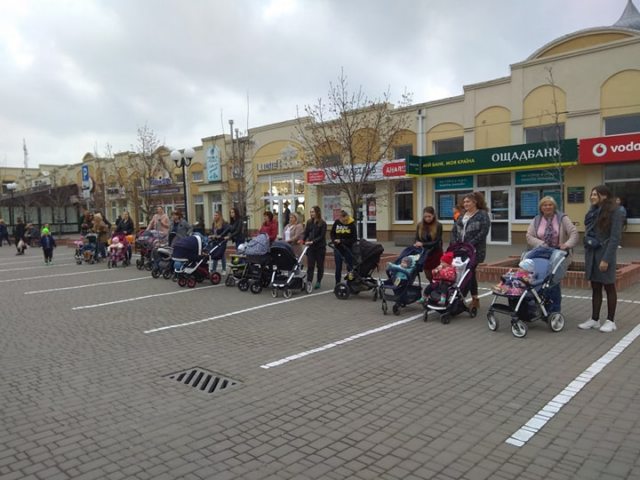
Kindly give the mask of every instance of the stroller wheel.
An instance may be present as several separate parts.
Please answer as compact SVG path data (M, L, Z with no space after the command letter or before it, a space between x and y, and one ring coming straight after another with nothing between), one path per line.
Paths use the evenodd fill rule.
M272 288L271 294L273 298L277 298L278 296L278 292L277 288Z
M168 270L164 270L164 271L162 274L163 278L166 280L170 279L172 277L173 273L172 271L167 269Z
M218 272L212 272L210 275L210 280L213 285L218 285L221 281L222 278L220 273Z
M155 279L159 278L160 276L160 270L156 268L153 268L151 271L151 276Z
M349 288L344 283L340 283L335 286L334 290L334 294L338 299L345 300L349 298L350 294Z
M517 320L511 323L511 330L513 335L518 338L523 338L526 336L528 329L526 323L521 320Z
M184 277L180 276L177 281L178 285L181 287L185 287L187 283L187 279Z
M471 318L475 318L477 315L478 311L477 307L471 307L469 310L469 314Z
M152 270L153 266L151 263L146 263L144 266L145 270L150 271Z
M305 289L306 293L311 294L313 290L313 286L312 282L308 281L305 284Z
M395 315L399 315L400 313L400 305L398 304L394 304L392 308L392 310Z
M423 321L426 322L428 321L429 310L425 310L423 316Z
M262 285L260 281L256 281L250 284L250 290L253 294L257 294L261 293L262 289L263 289Z
M249 281L246 279L244 278L240 280L237 285L240 291L246 292L249 288Z
M548 325L550 329L554 332L560 332L564 328L565 322L564 316L559 312L554 312L549 315L548 321Z
M446 314L442 314L440 318L442 324L449 324L451 319L450 315L445 313Z
M387 301L383 300L382 305L382 310L384 315L386 315L388 311Z
M487 322L488 328L492 331L497 331L499 326L499 323L494 312L490 310L487 314Z
M138 258L137 260L136 258L136 266L138 270L143 270L144 268L144 261L142 258Z
M82 264L82 259L77 259L76 262L79 266L80 265Z
M111 269L112 267L112 261L109 259L107 262L107 268Z
M189 288L193 288L196 286L197 282L197 281L195 278L191 277L187 279L186 286Z
M291 289L286 287L283 293L284 298L288 299L291 298L293 293Z
M378 288L375 288L374 291L373 299L372 299L375 303L377 300L379 295L378 292Z
M225 280L225 285L229 287L234 286L235 284L235 279L232 274L228 274Z

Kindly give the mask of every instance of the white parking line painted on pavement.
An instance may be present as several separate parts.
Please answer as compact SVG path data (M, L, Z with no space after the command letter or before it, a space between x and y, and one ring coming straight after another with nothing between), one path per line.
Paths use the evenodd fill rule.
M61 291L92 287L99 286L122 283L135 281L152 279L154 277L148 276L143 277L138 277L131 279L121 280L106 282L101 282L97 283L80 285L76 286L64 287L41 290L32 291L28 291L24 292L24 295L45 293Z
M218 285L211 285L202 287L190 288L182 288L182 289L170 292L166 292L136 297L97 304L73 307L71 311L96 308L118 304L136 301L145 299L191 292L223 286L224 284Z
M504 442L520 448L523 446L576 395L597 375L611 362L627 348L640 334L640 325L637 325L631 332L626 335L613 347L579 375L562 390L559 394L550 401L517 431Z
M316 353L327 350L358 339L373 334L399 326L423 317L423 313L408 318L384 325L380 327L356 334L346 338L323 345L319 347L286 357L260 366L261 368L266 369L272 368L307 356Z
M19 271L37 269L49 269L51 268L65 266L74 265L74 263L69 263L57 264L55 263L51 265L45 265L43 264L38 266L26 267L14 268L8 269L4 269L0 270L0 272L6 272Z
M194 321L161 327L145 331L142 333L153 333L165 330L188 326L215 320L252 311L299 300L329 293L333 293L333 289L328 291L320 292L283 300L269 303L223 314L216 316Z
M54 274L43 276L32 277L16 278L0 280L0 283L14 282L18 281L29 280L38 280L55 278L60 277L77 275L97 273L104 273L114 271L116 271L112 269L108 269L104 270L100 269L101 270L91 270L75 272L70 273Z
M0 267L4 267L14 265L21 265L37 263L42 264L44 258L39 254L37 258L33 257L22 257L18 260L11 262L0 262ZM53 260L70 260L74 257L68 255L62 256L56 255Z

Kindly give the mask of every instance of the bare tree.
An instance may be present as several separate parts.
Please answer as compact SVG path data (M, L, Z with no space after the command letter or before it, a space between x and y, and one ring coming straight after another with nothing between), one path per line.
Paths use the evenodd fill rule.
M391 158L394 145L403 131L410 126L411 118L407 113L396 111L391 103L389 90L382 94L380 98L372 99L367 96L361 87L354 91L350 90L346 75L343 70L336 83L330 83L327 100L320 99L313 105L304 106L305 117L298 115L296 129L299 140L303 146L307 166L322 170L327 181L347 196L352 211L356 213L363 200L367 183L378 165L382 160ZM412 95L405 92L398 103L398 107L405 107L411 104Z
M549 66L544 68L548 72L547 80L549 85L551 86L553 111L551 114L554 124L553 140L550 141L556 149L558 153L556 158L554 160L555 166L552 175L558 182L560 187L560 193L561 203L560 207L564 210L566 209L566 205L564 205L565 193L565 186L564 182L562 150L561 148L564 137L561 130L561 126L562 122L560 120L561 115L568 113L565 111L559 111L558 100L556 96L556 85L553 73L553 66Z
M154 175L160 169L166 171L170 171L170 167L168 164L167 157L162 155L157 151L161 144L154 131L147 124L137 128L137 144L133 149L136 153L131 159L132 163L131 167L136 174L129 176L125 188L133 193L130 198L133 198L145 217L149 220L153 204L152 191Z

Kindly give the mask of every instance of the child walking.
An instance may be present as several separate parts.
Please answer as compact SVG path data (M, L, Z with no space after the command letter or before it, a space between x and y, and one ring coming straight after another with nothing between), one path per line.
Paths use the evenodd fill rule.
M49 265L52 264L53 251L56 246L56 243L48 228L42 228L40 242L43 250L45 265Z

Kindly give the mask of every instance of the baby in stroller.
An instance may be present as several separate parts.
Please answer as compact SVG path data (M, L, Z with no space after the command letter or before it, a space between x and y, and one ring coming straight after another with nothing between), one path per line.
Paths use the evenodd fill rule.
M432 302L440 306L445 305L449 288L456 282L457 276L457 269L452 265L454 258L453 252L445 252L440 259L440 264L436 268L432 270L432 281L424 290L423 295L419 301L421 303Z
M107 264L108 268L117 267L118 262L123 262L126 266L126 247L119 236L113 236L110 244L107 250L108 258L108 262Z
M420 298L422 288L421 284L420 275L427 255L429 251L419 247L410 246L401 252L398 258L393 262L387 263L386 268L388 279L380 282L379 289L382 300L382 310L385 315L387 312L387 301L395 302L392 308L393 313L397 315L400 313L400 308L408 305L416 301ZM416 278L418 279L418 285L413 285Z
M97 251L97 233L89 232L79 241L75 242L76 247L76 251L74 256L78 265L84 262L92 264L100 260L99 256L96 255Z
M503 278L501 283L493 289L494 298L487 314L488 326L490 330L495 331L499 328L497 313L510 317L512 334L520 339L528 333L527 324L539 320L545 321L553 332L558 332L563 329L565 322L564 316L559 312L550 310L553 297L552 291L562 280L568 267L567 251L543 247L537 247L523 255L519 270L514 272L508 272ZM506 304L498 302L501 299L506 299Z
M420 257L419 253L414 255L406 255L401 259L399 264L388 261L386 269L388 273L393 279L392 284L397 287L406 285L418 260Z

